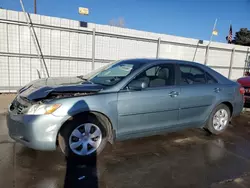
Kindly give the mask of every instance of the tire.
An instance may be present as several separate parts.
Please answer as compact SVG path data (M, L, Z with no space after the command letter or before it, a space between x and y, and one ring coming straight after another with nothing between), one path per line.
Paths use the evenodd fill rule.
M215 135L219 135L219 134L223 133L228 126L231 118L231 114L230 110L228 106L224 104L220 104L215 108L214 109L210 115L210 116L206 125L205 128L207 130L211 133ZM221 114L225 114L224 113L227 115L218 116L218 115L222 113L219 112L224 112ZM215 123L215 122L219 122L220 123ZM214 118L216 118L216 119L215 121ZM216 117L216 116L218 117L217 119ZM224 124L223 122L224 119ZM226 123L225 121L226 119ZM227 119L226 117L227 116Z
M64 154L67 159L76 160L88 159L90 158L97 157L105 147L107 140L108 136L107 135L107 130L106 126L101 123L96 116L91 114L86 114L88 115L80 115L73 117L73 119L66 122L63 127L60 131L58 137L58 142L61 150ZM73 144L77 143L79 146L72 150L70 143ZM93 136L97 136L92 133L99 134L100 132L100 135L95 138L89 138ZM91 144L94 142L97 147L97 149L95 149ZM86 129L90 129L88 135L85 133ZM83 135L79 136L80 135L78 131ZM93 139L98 141L93 142ZM79 145L80 141L81 142L83 143ZM77 137L73 135L77 135L79 137ZM82 147L85 146L85 149ZM91 142L89 145L90 141L91 139ZM80 139L78 138L81 137ZM92 152L90 151L93 150ZM83 151L85 152L80 152Z

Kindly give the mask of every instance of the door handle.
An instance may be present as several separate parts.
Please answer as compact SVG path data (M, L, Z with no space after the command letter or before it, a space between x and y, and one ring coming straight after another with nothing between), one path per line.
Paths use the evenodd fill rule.
M177 97L179 94L179 92L173 91L169 93L169 96L172 97Z
M214 88L214 92L218 93L222 90L220 88Z

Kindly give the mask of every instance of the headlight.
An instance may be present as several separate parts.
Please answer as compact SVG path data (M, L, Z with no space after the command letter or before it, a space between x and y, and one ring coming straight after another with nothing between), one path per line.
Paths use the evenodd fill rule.
M27 114L40 115L47 114L51 114L58 109L61 105L62 104L38 104L31 106L32 107L28 110Z

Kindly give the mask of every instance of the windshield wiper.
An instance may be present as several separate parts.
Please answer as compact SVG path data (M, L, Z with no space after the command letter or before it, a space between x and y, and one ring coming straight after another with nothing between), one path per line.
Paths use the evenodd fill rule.
M89 80L83 77L85 76L81 75L76 77L78 78L85 81L90 83L93 84L95 84Z

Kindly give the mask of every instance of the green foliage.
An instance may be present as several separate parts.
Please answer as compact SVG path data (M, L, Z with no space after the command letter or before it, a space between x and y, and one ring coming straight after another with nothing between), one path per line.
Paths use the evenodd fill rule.
M246 46L250 46L250 30L249 30L246 28L241 28L240 31L239 31L235 33L234 42L236 44Z

